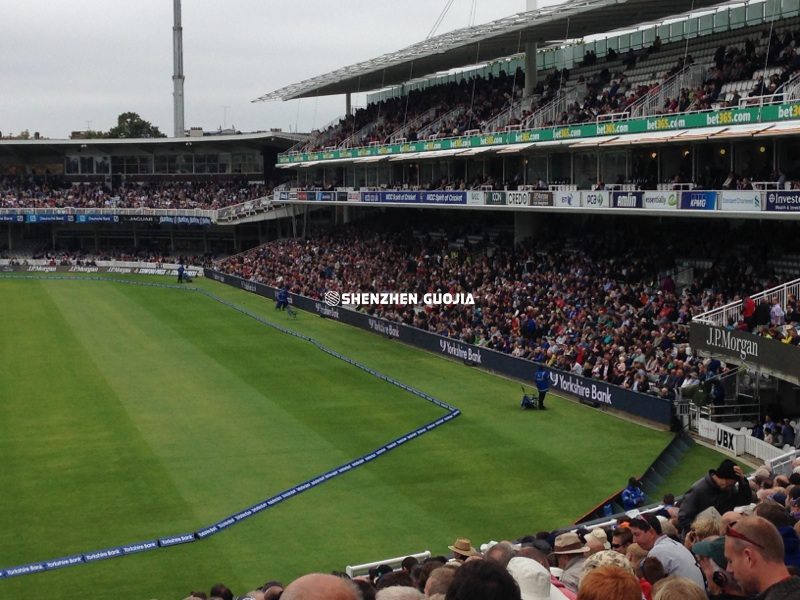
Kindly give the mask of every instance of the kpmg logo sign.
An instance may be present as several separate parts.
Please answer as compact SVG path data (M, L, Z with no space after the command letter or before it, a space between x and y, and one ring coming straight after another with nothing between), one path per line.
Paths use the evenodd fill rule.
M686 191L681 194L681 208L687 210L716 210L717 192L709 191Z
M440 339L439 344L441 352L459 359L477 364L481 364L482 363L480 350L475 350L458 342L454 342L444 339Z
M708 348L716 348L725 350L738 356L743 362L759 356L759 343L757 339L753 339L738 337L731 331L715 327L709 327L708 334L705 344Z
M628 208L639 209L643 208L643 203L644 193L642 192L635 191L631 192L612 192L612 208Z

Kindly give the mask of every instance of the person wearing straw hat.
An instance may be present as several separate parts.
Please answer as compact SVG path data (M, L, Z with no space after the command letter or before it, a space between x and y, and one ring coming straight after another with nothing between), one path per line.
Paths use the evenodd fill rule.
M556 537L554 547L554 554L556 558L556 566L562 570L560 579L567 589L573 592L577 593L585 560L584 553L588 551L588 547L581 541L577 533L573 532L567 532Z
M466 538L457 538L453 545L447 547L453 552L453 558L462 562L473 556L480 556L480 553L473 547L472 547L470 539Z

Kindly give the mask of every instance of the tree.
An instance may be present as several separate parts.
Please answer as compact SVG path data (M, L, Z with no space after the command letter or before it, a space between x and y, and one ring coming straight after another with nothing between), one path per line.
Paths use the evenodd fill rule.
M107 135L110 138L156 138L167 137L158 128L149 122L144 120L136 112L126 112L118 115L117 126L110 129Z

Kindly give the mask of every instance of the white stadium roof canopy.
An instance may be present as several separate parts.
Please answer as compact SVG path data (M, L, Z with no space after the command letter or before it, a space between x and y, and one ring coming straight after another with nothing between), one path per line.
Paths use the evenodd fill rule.
M710 7L731 3L721 0L580 0L514 15L477 26L459 29L421 41L404 49L287 86L263 95L253 101L286 100L309 97L365 92L403 83L430 74L510 56L522 52L526 43L550 44L566 38L573 39L611 31Z

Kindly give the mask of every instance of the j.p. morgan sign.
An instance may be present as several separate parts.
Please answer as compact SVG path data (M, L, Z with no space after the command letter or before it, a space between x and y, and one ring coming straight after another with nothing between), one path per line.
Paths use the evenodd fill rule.
M768 338L741 331L727 329L702 323L692 322L690 328L691 346L697 350L711 354L732 359L736 362L760 366L773 373L786 376L794 381L800 381L800 349Z

